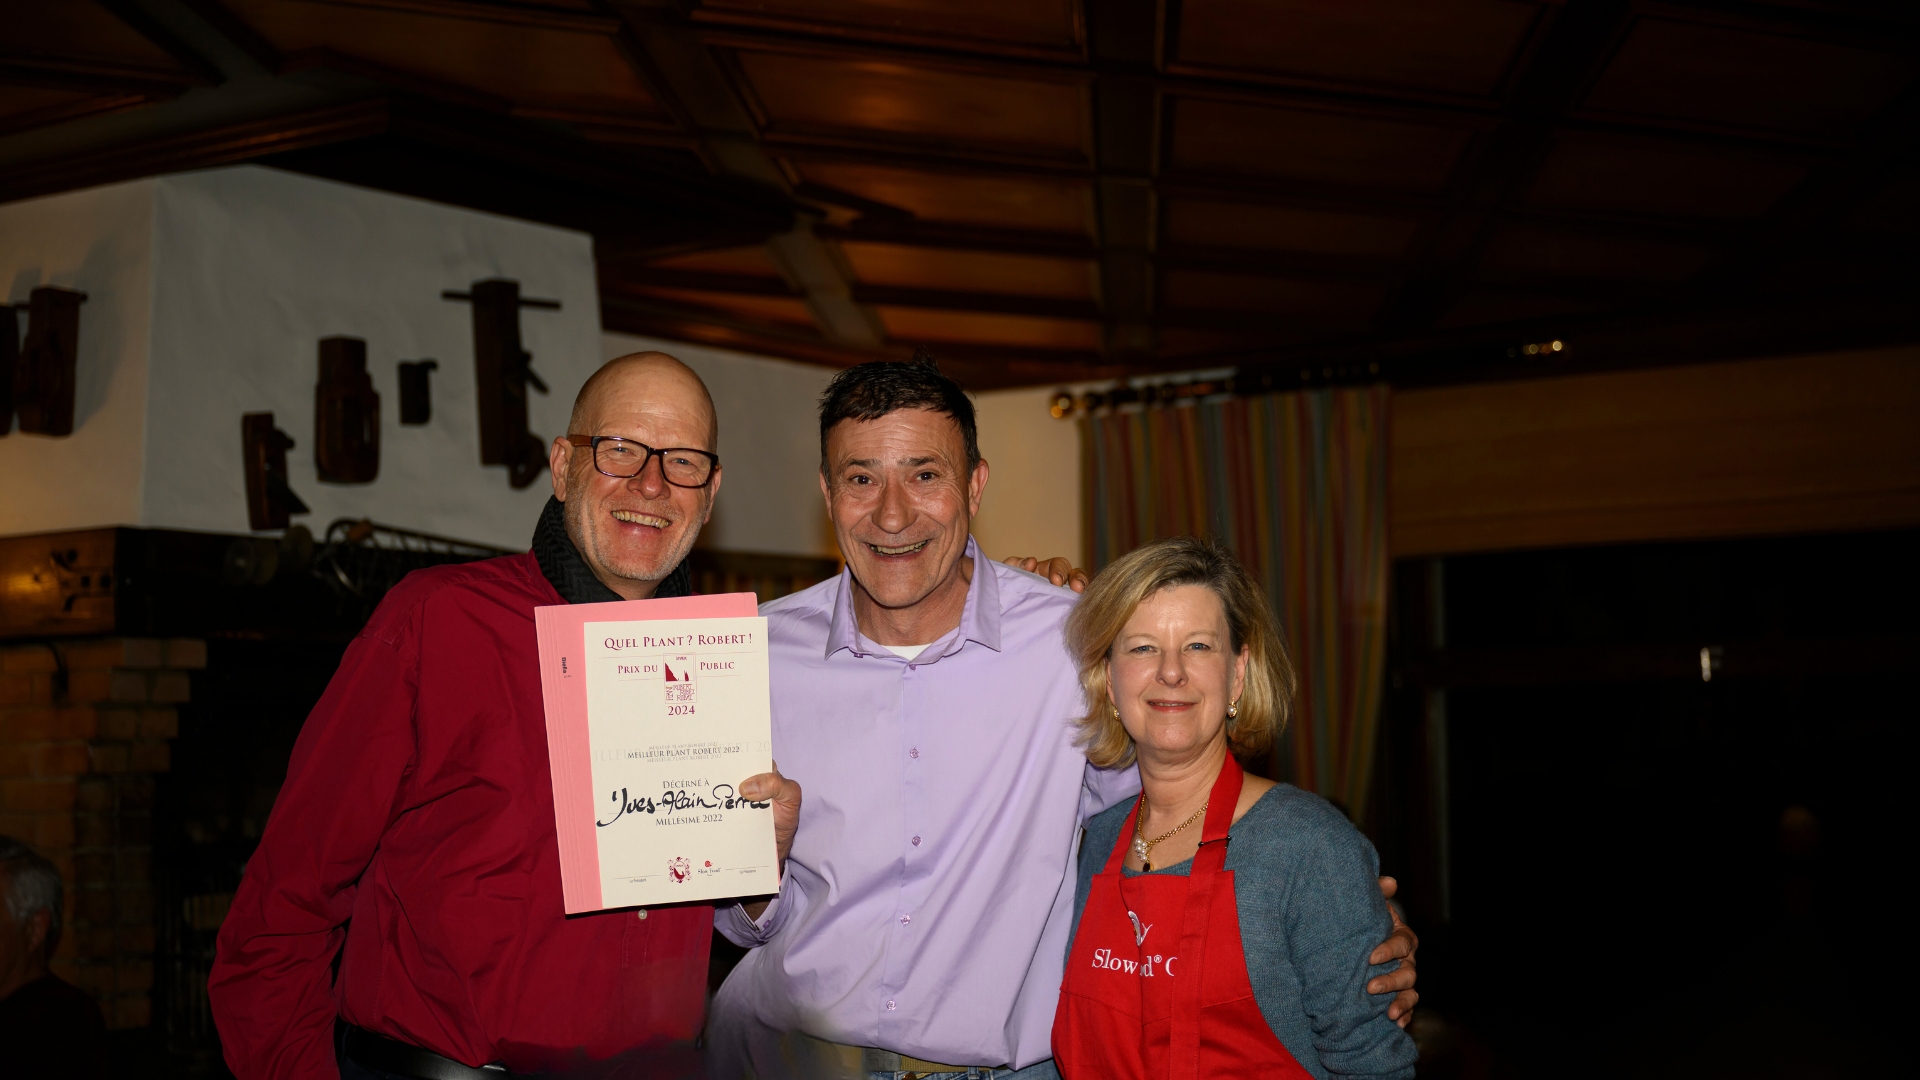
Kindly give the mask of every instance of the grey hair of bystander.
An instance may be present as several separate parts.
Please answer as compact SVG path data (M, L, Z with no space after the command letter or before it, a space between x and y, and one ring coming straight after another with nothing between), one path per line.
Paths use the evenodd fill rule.
M57 869L50 861L36 853L23 842L12 837L0 835L0 873L6 880L5 896L8 913L16 925L24 925L41 910L49 913L49 924L44 948L46 956L51 956L57 947L62 924L63 900L63 884Z

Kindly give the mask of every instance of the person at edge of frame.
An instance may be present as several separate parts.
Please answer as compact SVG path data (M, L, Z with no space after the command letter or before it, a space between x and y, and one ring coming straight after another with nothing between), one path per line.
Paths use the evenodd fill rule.
M105 1017L92 996L52 972L49 964L59 945L63 929L64 887L59 868L20 839L0 834L0 1075L10 1080L102 1080L109 1074Z

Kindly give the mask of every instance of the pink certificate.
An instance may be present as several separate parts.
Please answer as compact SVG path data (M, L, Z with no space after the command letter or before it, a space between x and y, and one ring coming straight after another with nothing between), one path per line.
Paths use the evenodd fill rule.
M770 806L740 798L738 782L772 768L766 628L750 592L706 596L539 607L535 611L566 913L769 894L779 885Z

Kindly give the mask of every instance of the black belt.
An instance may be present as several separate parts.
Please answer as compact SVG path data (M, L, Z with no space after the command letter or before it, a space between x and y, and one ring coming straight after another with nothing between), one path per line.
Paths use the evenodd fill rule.
M336 1052L367 1068L422 1080L503 1080L510 1075L503 1065L495 1064L471 1067L429 1051L341 1021L336 1025Z

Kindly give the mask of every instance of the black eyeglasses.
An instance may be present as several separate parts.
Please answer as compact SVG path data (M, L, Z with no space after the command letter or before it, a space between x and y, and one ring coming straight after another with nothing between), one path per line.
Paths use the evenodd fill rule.
M654 456L660 457L663 477L670 485L687 488L706 487L720 463L718 456L710 452L692 448L656 449L636 441L618 437L569 434L566 439L572 446L592 448L596 470L610 477L626 479L638 476Z

